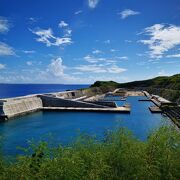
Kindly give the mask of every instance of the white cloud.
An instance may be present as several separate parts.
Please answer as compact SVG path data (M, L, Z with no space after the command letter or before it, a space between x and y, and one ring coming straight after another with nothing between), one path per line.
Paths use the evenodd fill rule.
M172 74L165 72L165 70L162 70L158 72L158 76L171 76Z
M83 59L90 63L104 62L108 63L112 63L117 62L115 61L119 58L114 57L116 58L110 58L100 57L96 57L89 55L88 55L83 58Z
M0 17L0 33L4 33L8 32L10 27L9 23L7 19L3 17Z
M64 75L64 71L65 67L62 63L62 59L60 57L56 59L51 60L53 61L48 65L48 71L54 75L55 76L63 76Z
M26 54L32 54L36 52L33 50L24 50L22 51Z
M28 61L25 63L29 66L33 65L33 62L32 61Z
M109 40L105 40L104 43L106 44L110 44L112 42Z
M138 41L144 44L149 46L148 47L150 50L149 55L150 53L151 58L162 58L162 57L164 53L178 45L180 45L180 26L170 25L159 24L155 24L154 26L148 27L144 29L143 34L144 34L150 37L150 38L146 40L142 40Z
M72 30L70 29L66 29L65 31L64 29L64 34L65 32L64 37L70 37L72 34Z
M95 63L101 61L106 61L106 58L99 58L88 55L84 57L84 60L88 61L86 62Z
M116 59L124 60L128 60L128 57L126 56L119 56L121 57L116 57Z
M165 57L170 58L180 58L180 54L175 54L171 55L168 55Z
M93 50L92 53L95 54L101 54L103 52L99 50Z
M126 71L126 69L118 67L117 65L112 65L114 66L110 67L107 69L109 73L111 73L116 74L121 73Z
M121 12L117 14L121 15L121 19L124 19L130 16L136 15L140 14L140 12L134 11L130 9L126 9Z
M126 43L132 43L132 40L125 40Z
M65 83L69 82L73 83L78 80L79 80L79 79L69 74L67 74L63 71L67 68L64 64L63 66L63 61L61 57L54 59L52 59L52 60L50 64L49 63L47 70L46 68L46 72L42 73L47 77L47 79L51 78L53 82L64 82L62 83L67 82ZM52 77L49 77L49 75L52 75Z
M103 64L93 64L91 65L82 65L75 67L75 69L83 72L87 72L98 73L110 73L114 74L121 73L125 71L126 71L126 69L118 67L117 65L107 66Z
M99 2L99 0L88 0L88 4L91 9L92 7L92 9L96 7Z
M5 43L1 42L0 43L0 56L8 56L15 55L15 53L12 47L11 47Z
M32 17L31 17L28 19L30 24L32 24L38 22L38 18Z
M82 13L84 11L80 10L78 11L77 11L73 14L77 15Z
M0 64L0 70L3 69L5 69L6 64L5 66L5 64Z
M66 27L68 26L67 22L66 24L65 21L61 21L58 26L61 28Z
M47 28L49 29L40 29L32 31L32 32L38 36L40 37L35 39L39 42L40 42L47 44L45 45L49 47L51 46L55 46L68 45L72 43L72 39L69 37L65 37L61 38L59 37L55 37L53 34L53 32L51 28Z
M114 49L110 49L110 52L118 52L120 50Z

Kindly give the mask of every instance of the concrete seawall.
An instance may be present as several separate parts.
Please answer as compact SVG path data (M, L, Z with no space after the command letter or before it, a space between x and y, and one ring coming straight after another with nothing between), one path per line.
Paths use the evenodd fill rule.
M41 98L43 103L43 107L75 107L90 108L104 108L109 106L105 106L91 103L87 102L79 101L75 101L67 99L60 98L43 95L38 96Z
M61 92L42 94L38 94L26 96L18 97L14 98L0 99L0 120L6 120L10 118L22 115L33 112L33 111L44 110L48 110L46 109L53 110L57 109L60 110L66 110L83 111L87 111L106 112L104 111L111 112L121 112L130 113L130 109L131 108L122 106L123 107L118 107L116 103L114 102L107 101L103 101L102 96L103 98L105 94L95 94L93 89L93 93L89 89L85 89L83 90L67 91Z
M0 100L0 113L1 119L5 118L9 118L23 114L30 113L28 112L36 111L42 108L42 102L41 98L40 98L36 96L23 96L25 97L17 98L13 98L4 100Z

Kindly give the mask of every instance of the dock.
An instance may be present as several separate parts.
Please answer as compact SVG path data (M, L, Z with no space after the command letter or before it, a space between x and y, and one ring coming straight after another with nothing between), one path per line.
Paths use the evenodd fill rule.
M151 99L138 99L138 101L151 101Z
M150 106L149 108L152 113L161 113L163 111L157 106Z
M46 111L79 111L84 112L82 111L87 112L108 112L106 113L110 112L123 113L130 113L130 109L131 111L130 107L122 106L121 107L111 108L90 108L74 107L42 107L41 110Z

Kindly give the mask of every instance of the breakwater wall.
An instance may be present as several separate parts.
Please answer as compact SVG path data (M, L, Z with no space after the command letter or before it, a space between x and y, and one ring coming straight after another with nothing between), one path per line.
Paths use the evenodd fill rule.
M113 101L94 101L93 104L101 105L103 106L114 107L112 108L117 107L118 107L116 103ZM92 101L84 101L87 102L92 103Z
M29 113L34 111L43 110L44 107L63 107L84 108L108 108L117 107L116 103L110 102L98 102L96 97L96 102L91 101L84 101L84 99L94 96L95 94L88 89L83 90L67 91L54 93L40 94L33 95L18 97L14 98L0 99L0 120L4 120L17 116Z
M91 108L104 108L108 106L97 104L92 103L88 102L80 101L75 101L67 99L65 99L57 97L53 97L45 95L41 95L38 97L40 97L43 103L43 107L74 107Z
M12 117L24 114L29 113L33 111L36 111L42 108L42 102L41 98L40 98L36 96L24 96L26 97L17 98L13 98L2 100L0 100L0 116L1 120L3 119L7 119Z

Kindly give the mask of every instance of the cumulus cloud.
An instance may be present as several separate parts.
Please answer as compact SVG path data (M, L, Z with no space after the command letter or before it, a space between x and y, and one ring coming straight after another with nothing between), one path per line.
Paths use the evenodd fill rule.
M68 25L65 21L61 21L58 26L61 28L67 27Z
M54 59L52 61L48 66L48 71L54 75L55 76L63 76L64 75L64 71L65 67L62 63L62 61L63 63L62 58L58 57L60 58Z
M130 9L126 9L122 11L123 12L118 13L121 17L121 19L124 19L130 16L132 16L140 14L140 12L134 11Z
M0 64L0 70L3 69L5 69L6 64L5 66L5 64Z
M0 33L4 33L8 32L10 27L9 23L7 19L3 17L0 17Z
M150 53L151 58L162 58L162 57L164 53L178 45L180 45L180 26L172 25L156 24L152 26L145 28L143 32L140 34L144 34L150 37L148 38L150 39L142 40L138 41L142 43L146 45L147 45L150 50L149 55Z
M100 0L88 0L88 6L93 9L98 5L99 1Z
M71 83L76 81L79 80L79 79L69 74L67 74L63 71L68 68L64 65L63 66L63 61L61 57L57 57L59 58L52 59L51 63L48 66L46 70L46 72L44 72L44 74L47 78L48 80L50 77L49 77L51 74L51 79L52 78L55 78L51 80L53 80L53 82L71 82Z
M50 47L51 46L55 46L68 45L72 43L72 39L69 37L65 37L59 38L61 37L55 37L53 34L53 32L51 28L47 28L49 29L40 29L34 30L31 32L35 34L40 37L36 38L37 41L46 44L46 46Z
M0 56L10 56L15 55L15 53L12 47L11 47L5 43L1 42L0 43Z

